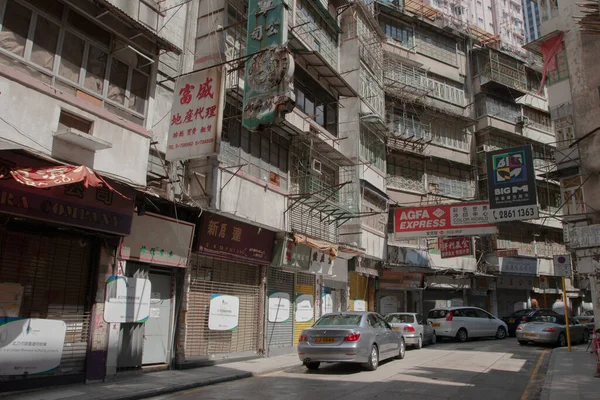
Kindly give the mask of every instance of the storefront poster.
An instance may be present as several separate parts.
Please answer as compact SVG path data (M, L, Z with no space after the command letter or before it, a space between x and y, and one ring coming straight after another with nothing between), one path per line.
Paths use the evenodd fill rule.
M184 221L180 221L157 214L146 213L142 216L133 215L132 234L123 238L119 254L121 259L128 260L133 260L155 264L179 267L185 268L188 264L192 244L195 225Z
M107 279L106 286L106 297L104 313L104 318L107 323L144 323L149 317L150 312L151 282L147 279L133 278L121 276L111 276Z
M353 301L354 311L366 311L367 305L366 301L364 300L356 299Z
M288 293L280 292L272 292L269 294L268 309L268 321L274 323L288 322L290 317L290 297Z
M62 355L66 331L65 321L44 319L33 319L0 317L0 376L13 375L28 375L49 373L59 368Z
M45 188L34 187L22 184L13 179L7 172L16 166L23 167L47 167L52 166L47 162L13 153L4 152L0 157L0 192L0 212L51 222L120 235L130 235L133 211L133 200L135 193L132 189L125 186L112 183L112 187L128 198L126 198L105 187L84 187L82 182Z
M20 310L23 294L23 286L19 284L13 283L0 283L0 317L18 317Z
M463 236L468 235L484 235L495 234L497 230L496 226L488 222L488 210L489 204L485 202L474 202L470 203L464 203L418 207L397 208L395 212L394 237L399 240L406 238Z
M239 318L239 297L220 294L211 294L210 301L208 326L209 330L224 331L229 331L237 329Z
M296 309L295 322L308 322L312 320L314 316L314 300L313 295L307 294L301 294L296 296Z
M533 152L531 144L517 147L486 152L487 175L490 210L488 214L489 222L503 222L521 220L535 219L539 217L536 192L536 178L533 163Z
M471 241L471 237L456 237L454 238L442 238L438 239L438 244L441 254L441 258L451 258L455 257L472 255Z
M202 219L199 230L198 249L201 253L205 253L231 259L235 259L262 264L270 264L273 256L273 248L275 240L275 233L266 229L234 220L220 215L214 214L204 213Z
M386 314L398 312L398 298L395 296L385 296L380 299L380 314L382 315L386 315Z

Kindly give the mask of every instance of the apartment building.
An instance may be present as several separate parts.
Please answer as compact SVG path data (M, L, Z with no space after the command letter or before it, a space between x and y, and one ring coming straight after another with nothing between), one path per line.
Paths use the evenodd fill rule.
M525 43L529 43L536 40L540 37L540 29L541 21L540 10L538 2L531 0L522 0L523 14L525 27L526 41Z

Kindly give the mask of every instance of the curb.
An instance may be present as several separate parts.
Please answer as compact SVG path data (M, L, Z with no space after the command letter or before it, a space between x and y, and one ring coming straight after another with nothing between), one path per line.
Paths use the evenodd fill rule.
M96 400L136 400L163 395L170 394L191 389L223 383L254 377L265 375L285 369L301 365L302 364L291 364L293 365L279 366L275 367L259 372L261 373L243 372L221 376L204 380L155 389L144 391L138 391L134 393L127 393L96 398Z

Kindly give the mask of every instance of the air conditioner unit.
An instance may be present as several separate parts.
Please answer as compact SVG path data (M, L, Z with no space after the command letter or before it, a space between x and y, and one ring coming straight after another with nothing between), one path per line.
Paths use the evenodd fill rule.
M319 175L322 174L322 164L319 160L315 159L313 159L312 166L312 170Z
M483 145L479 145L478 147L477 145L476 152L480 153L478 152L485 152L485 146Z
M521 115L516 118L516 123L519 124L525 124L529 122L529 121L528 117L524 116Z

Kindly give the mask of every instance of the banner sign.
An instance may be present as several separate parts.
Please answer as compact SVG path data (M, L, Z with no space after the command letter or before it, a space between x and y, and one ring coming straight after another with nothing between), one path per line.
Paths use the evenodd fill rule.
M538 269L538 262L537 258L528 258L504 257L499 259L499 266L500 274L509 275L529 275L536 276Z
M451 238L438 238L438 246L440 250L441 258L451 258L455 257L472 255L471 238L469 237L455 237Z
M490 211L488 215L490 222L501 222L534 219L539 218L539 212L537 202L535 172L533 164L533 153L531 144L517 147L486 152L487 166L488 188Z
M106 296L104 314L104 320L109 323L142 323L148 320L150 312L151 284L150 279L144 279L113 275L108 278L106 282Z
M384 289L391 290L410 289L421 288L423 285L423 273L401 272L386 270L384 270L381 277L379 279L379 288L383 290Z
M488 222L488 202L474 202L472 203L465 203L405 208L399 208L395 210L394 234L396 239L427 237L442 237L472 235L489 235L497 232L496 226Z
M66 331L66 323L60 320L42 319L31 319L4 317L0 317L0 376L16 375L48 374L53 372L59 368L62 356Z
M256 130L262 125L275 123L287 112L292 111L293 97L289 87L294 71L294 59L286 48L288 28L288 7L285 0L249 0L246 48L246 54L250 56L245 64L244 91L242 125L250 130Z
M220 136L222 116L222 67L215 67L182 76L178 78L174 93L171 111L171 118L167 141L166 160L171 161L204 157L215 154L217 141Z
M133 260L160 265L172 266L185 268L188 264L194 234L195 224L159 215L146 212L143 216L133 215L132 235L123 238L119 251L119 257L124 260Z

